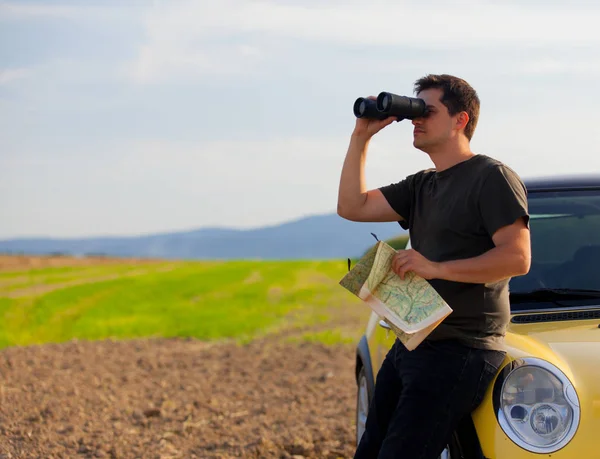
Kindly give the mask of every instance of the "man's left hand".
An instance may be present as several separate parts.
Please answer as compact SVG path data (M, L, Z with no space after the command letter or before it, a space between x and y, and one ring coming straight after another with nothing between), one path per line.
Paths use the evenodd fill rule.
M399 250L394 256L392 260L392 270L403 280L407 271L412 271L419 276L427 280L437 278L440 276L440 264L429 260L414 249L410 249L406 250Z

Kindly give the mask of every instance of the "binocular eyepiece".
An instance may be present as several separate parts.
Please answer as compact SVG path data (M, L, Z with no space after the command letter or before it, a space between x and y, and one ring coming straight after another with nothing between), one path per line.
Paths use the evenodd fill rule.
M382 92L378 95L376 100L360 97L355 102L353 108L354 113L357 118L362 118L382 120L394 115L399 122L403 119L413 119L419 117L426 117L428 112L425 101L423 99L401 96L387 92Z

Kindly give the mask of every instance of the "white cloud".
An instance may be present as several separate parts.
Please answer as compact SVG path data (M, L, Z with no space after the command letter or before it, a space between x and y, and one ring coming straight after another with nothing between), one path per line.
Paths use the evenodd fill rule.
M256 55L268 54L264 48L284 53L284 49L278 48L282 39L298 39L316 44L393 47L409 47L415 49L477 50L488 52L495 47L516 47L527 48L556 45L565 46L581 44L600 43L597 24L600 19L600 10L557 8L528 8L517 5L494 4L482 1L471 1L459 8L448 3L380 1L373 4L361 2L339 4L294 4L269 1L222 0L218 2L198 2L188 1L161 4L147 11L144 17L147 39L136 60L131 66L130 73L137 81L161 81L170 76L245 73L257 70L262 62Z
M508 6L483 2L471 2L462 9L448 3L380 1L374 4L360 3L326 6L321 3L310 7L265 1L223 0L217 3L186 2L153 11L148 18L147 24L150 35L161 38L172 38L174 33L183 31L184 35L200 37L226 35L230 33L266 33L280 36L359 45L394 45L452 47L484 47L490 45L506 45L510 43L525 46L553 43L559 44L600 41L596 26L600 12L566 9L527 9L514 5Z
M0 5L0 14L15 17L40 16L53 17L72 18L81 14L83 10L79 7L64 5L31 4L22 4L10 2L2 2Z
M525 63L521 69L522 73L535 75L542 74L569 74L592 75L600 75L600 62L596 60L574 61L562 60L551 58L544 58Z
M262 60L262 53L258 48L246 45L219 45L206 49L186 48L182 46L170 46L166 44L154 43L156 44L143 46L136 61L126 66L124 72L135 81L141 83L154 83L176 78L181 74L185 74L186 79L196 79L205 75L218 75L225 76L229 75L246 74L257 70L255 65Z
M339 177L353 122L349 106L359 92L403 87L429 71L459 74L478 87L484 107L473 145L475 151L502 159L524 176L600 169L600 131L596 129L594 114L598 99L594 92L573 99L573 88L586 88L600 72L598 10L541 5L536 9L471 1L469 7L422 1L325 3L314 0L257 1L223 0L216 2L167 2L135 9L114 2L101 7L24 3L0 3L0 20L38 18L22 32L36 39L43 56L26 69L22 60L0 69L0 86L26 79L26 88L16 84L1 88L11 96L0 99L0 117L7 133L0 149L0 195L20 197L0 207L13 209L11 220L15 234L32 226L26 221L44 209L55 233L106 231L117 234L213 225L256 226L335 209ZM431 164L427 155L412 148L409 123L400 123L378 135L372 142L367 163L368 187L390 183ZM35 35L37 25L58 19L73 20L84 43L98 46L103 51L76 56L65 36L46 44ZM218 82L228 97L209 99L218 109L237 103L244 116L228 117L199 116L198 104L214 82ZM122 84L124 76L136 82L172 84L158 91ZM277 113L270 105L278 98L290 97L293 110ZM318 107L319 99L331 104L331 113ZM129 59L125 76L117 60ZM563 107L553 102L558 97L570 101ZM262 77L250 82L242 80L247 75ZM177 85L182 79L195 85ZM145 36L137 36L142 24Z
M83 6L79 5L54 3L55 4L33 3L19 3L14 2L0 2L0 19L22 19L39 17L46 18L74 20L90 20L95 22L101 20L119 20L128 16L123 13L134 10L129 6L121 4L119 6L104 4L106 5L91 5Z
M20 80L28 77L32 74L32 70L27 68L14 68L10 69L0 69L0 85L8 84L14 81Z

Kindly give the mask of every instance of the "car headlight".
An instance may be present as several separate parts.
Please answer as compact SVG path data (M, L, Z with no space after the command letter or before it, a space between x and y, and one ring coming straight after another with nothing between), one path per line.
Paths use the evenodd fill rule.
M535 358L527 358L514 361L503 370L496 381L494 401L498 422L507 436L522 448L535 453L552 453L564 447L574 436L578 426L580 417L579 402L575 389L563 372L549 362Z

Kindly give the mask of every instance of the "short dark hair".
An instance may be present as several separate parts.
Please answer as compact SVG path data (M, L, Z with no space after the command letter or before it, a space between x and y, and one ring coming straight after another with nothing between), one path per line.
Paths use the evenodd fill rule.
M441 89L443 93L441 101L447 108L451 117L464 110L469 115L469 120L464 130L465 136L471 140L479 118L480 100L475 90L463 79L448 74L434 75L430 74L417 80L414 85L415 95L424 90L435 88Z

